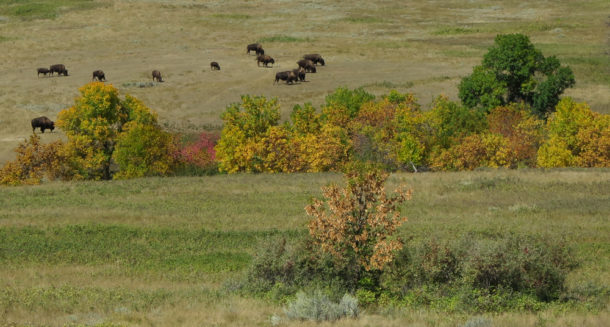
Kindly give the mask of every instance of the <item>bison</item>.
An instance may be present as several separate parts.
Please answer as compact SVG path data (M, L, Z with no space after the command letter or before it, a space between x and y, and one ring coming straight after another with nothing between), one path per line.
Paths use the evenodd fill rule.
M265 67L269 67L267 66L269 63L274 64L275 62L273 58L267 55L259 55L257 58L257 66L260 66L261 61Z
M31 124L34 134L36 128L40 128L41 132L44 133L45 129L50 129L52 132L54 129L54 122L45 116L44 116L32 119Z
M264 55L264 49L263 49L261 44L257 43L255 43L247 45L247 52L249 55L250 51L255 51L256 55Z
M92 75L92 80L98 79L96 80L101 81L103 80L106 81L104 72L101 70L95 70Z
M280 72L276 73L275 80L274 84L279 82L279 80L283 80L286 81L286 84L292 84L297 81L297 75L292 71L282 71L284 72Z
M211 62L210 64L211 70L220 70L220 67L218 63L216 62Z
M63 74L64 76L68 76L68 71L63 64L54 64L56 65L51 65L49 69L49 72L52 76L56 71L58 74L58 76L61 76Z
M311 60L313 63L317 65L319 62L323 67L325 64L325 62L323 58L318 54L307 54L302 57L307 60Z
M306 74L304 70L301 68L296 68L298 69L293 69L292 73L293 72L298 79L298 80L302 82L305 81Z
M164 82L161 75L160 71L156 70L154 70L152 71L153 83L156 79L159 82Z
M50 71L49 69L45 68L38 68L37 70L38 78L41 73L45 75L46 76Z
M297 61L298 66L302 68L307 72L312 73L316 73L316 67L314 63L310 60L304 59Z

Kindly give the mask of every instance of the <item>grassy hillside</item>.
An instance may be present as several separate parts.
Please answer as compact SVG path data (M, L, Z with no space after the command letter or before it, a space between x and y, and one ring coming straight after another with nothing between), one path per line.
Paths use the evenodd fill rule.
M327 94L339 86L364 87L370 92L381 95L394 88L402 92L413 92L424 106L441 93L457 99L457 85L462 77L470 73L498 33L524 33L547 56L554 55L574 69L577 85L566 93L591 105L594 110L610 113L610 63L607 38L607 0L569 1L467 1L455 0L396 2L376 0L341 2L327 0L311 2L287 1L258 1L70 0L24 1L0 1L0 45L3 50L0 73L0 165L15 156L10 150L31 132L29 123L32 118L44 115L54 120L59 111L71 105L79 87L90 81L93 70L103 69L109 82L144 101L146 105L159 112L160 119L171 130L196 131L219 128L219 116L227 104L238 101L241 93L278 97L285 115L296 103L311 102L318 107ZM328 64L306 78L310 81L296 86L272 85L275 72L296 67L296 62L304 53L321 53ZM257 68L253 55L246 55L245 45L259 40L278 63L272 68ZM66 77L37 77L36 69L57 63L65 63L70 75ZM150 86L152 69L160 69L166 82ZM223 70L211 72L208 66L211 61L218 61ZM62 136L60 132L44 137L50 141Z
M95 324L110 323L143 326L157 325L214 326L269 326L269 316L282 313L279 303L243 298L226 293L226 283L244 273L261 243L277 237L293 241L307 232L304 207L312 196L320 196L320 187L330 182L343 182L338 174L221 175L209 177L153 178L127 181L54 183L37 186L0 188L0 313L0 324L34 325ZM577 308L554 305L538 313L516 312L493 316L494 326L602 326L610 319L602 292L610 282L610 171L606 170L551 170L486 171L434 174L398 174L391 176L389 188L399 183L406 183L414 189L413 200L403 209L409 220L401 230L402 237L455 239L467 235L479 239L491 239L510 233L525 235L554 235L565 239L575 250L581 265L568 276L568 287L597 294L598 305L590 303ZM448 314L429 310L394 309L390 311L372 311L355 322L345 321L338 325L358 325L404 326L410 322L415 326L455 326L463 323L473 314L456 312Z

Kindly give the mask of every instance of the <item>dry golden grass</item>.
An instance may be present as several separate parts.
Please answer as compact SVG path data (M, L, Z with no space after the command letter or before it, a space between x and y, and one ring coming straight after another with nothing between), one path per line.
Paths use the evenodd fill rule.
M278 97L285 117L295 103L309 102L319 106L327 94L339 86L355 87L369 85L369 91L380 94L389 92L385 81L403 91L413 92L424 106L441 93L456 100L459 78L469 73L498 33L525 33L548 55L556 55L562 60L568 60L576 73L577 86L566 93L581 101L588 101L596 111L609 112L610 95L607 32L607 2L603 0L574 1L467 1L454 0L409 2L365 1L338 2L329 0L312 2L284 1L144 1L98 0L94 9L65 11L54 19L24 20L11 16L0 18L0 43L3 49L0 72L0 165L15 156L11 151L17 143L29 134L29 120L42 115L55 119L59 111L71 105L79 87L91 80L92 70L103 69L109 82L125 93L130 93L158 112L162 122L174 130L198 131L218 127L221 122L219 116L227 104L237 101L242 93ZM329 64L318 73L308 75L309 82L294 86L272 85L274 72L292 68L301 55L313 52L321 53ZM268 69L255 67L254 55L246 56L245 45L262 39L267 53L278 59L276 66ZM63 62L71 73L69 77L36 78L35 68ZM167 82L152 87L138 88L133 83L150 81L152 69L159 69ZM223 69L213 73L209 68L209 61L218 61ZM43 138L50 141L60 137L60 132Z

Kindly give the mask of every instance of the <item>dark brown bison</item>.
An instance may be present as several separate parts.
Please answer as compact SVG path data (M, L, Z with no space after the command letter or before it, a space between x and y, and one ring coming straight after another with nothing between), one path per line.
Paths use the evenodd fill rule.
M311 60L313 63L317 65L318 63L322 65L323 67L325 64L325 62L323 58L318 54L307 54L302 57L307 60Z
M257 43L255 43L247 45L247 52L249 55L250 51L255 51L256 55L264 55L264 49L263 49L261 44Z
M161 75L160 71L156 70L153 70L152 73L153 81L157 80L159 82L164 82Z
M286 82L286 84L292 84L297 81L297 76L291 71L282 71L284 72L280 72L276 73L275 80L274 84L279 82L279 80L282 80Z
M312 73L316 73L316 67L314 63L310 60L304 59L297 61L298 66L302 68L307 72Z
M257 66L260 66L261 61L263 63L264 67L268 67L268 65L269 63L274 64L275 62L273 58L267 55L261 55L257 56Z
M52 132L54 129L54 122L45 116L44 116L32 119L31 124L33 130L33 134L35 132L35 128L40 128L41 132L44 133L45 129L50 129Z
M305 81L306 74L304 70L301 68L296 68L298 69L293 69L292 73L293 72L298 79L298 80L302 82Z
M220 67L218 63L216 62L211 62L210 64L211 70L220 70Z
M49 72L52 76L56 71L58 74L58 76L61 76L63 74L64 76L68 76L68 71L63 64L54 64L56 65L51 65L49 69Z
M96 80L100 81L105 81L105 75L103 71L101 70L95 70L92 75L92 80L98 79Z
M38 68L37 70L38 78L41 73L45 75L45 76L50 72L49 69L45 68Z

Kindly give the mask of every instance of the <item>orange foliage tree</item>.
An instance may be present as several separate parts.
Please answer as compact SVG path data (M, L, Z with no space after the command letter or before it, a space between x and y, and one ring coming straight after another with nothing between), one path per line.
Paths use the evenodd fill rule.
M16 160L8 162L0 169L0 185L19 185L24 184L28 185L35 184L39 184L45 176L51 180L61 176L63 155L62 150L62 143L58 141L48 144L42 144L39 136L33 133L29 139L19 144L15 150L17 154Z
M353 171L346 173L347 185L344 189L334 185L330 185L322 189L325 200L313 199L311 204L306 207L306 213L313 218L309 223L309 232L315 244L319 245L322 251L330 253L341 266L353 269L353 276L357 282L364 272L381 272L387 264L393 260L395 251L401 249L403 245L400 239L395 236L396 230L408 218L401 216L400 206L411 197L411 190L401 187L396 190L393 195L387 195L384 185L388 177L387 173L376 170L371 170L363 173Z

